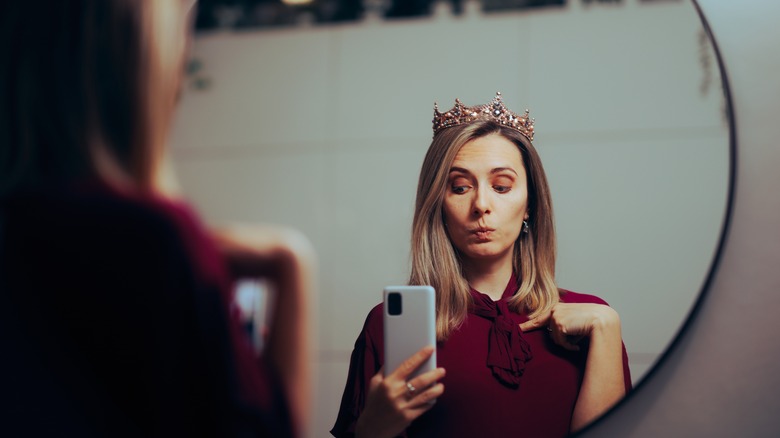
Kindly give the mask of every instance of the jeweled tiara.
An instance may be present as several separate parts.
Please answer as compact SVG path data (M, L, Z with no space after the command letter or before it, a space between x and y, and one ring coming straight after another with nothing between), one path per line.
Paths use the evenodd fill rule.
M443 113L439 112L437 103L434 104L433 131L434 136L440 131L444 129L466 123L482 120L492 120L511 128L515 129L525 136L529 141L533 141L534 131L534 119L529 118L529 112L526 108L524 115L520 116L507 109L502 100L501 93L497 92L495 97L490 103L486 104L469 107L465 106L459 99L455 99L455 106L451 109Z

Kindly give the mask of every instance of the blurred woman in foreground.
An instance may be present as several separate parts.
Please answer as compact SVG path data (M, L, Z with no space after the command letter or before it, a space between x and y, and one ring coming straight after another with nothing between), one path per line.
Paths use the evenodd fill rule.
M4 410L3 428L29 436L50 433L72 436L144 436L235 435L286 436L298 434L308 418L307 295L314 261L309 242L296 231L281 228L233 227L218 232L207 230L187 205L175 199L175 186L165 164L166 143L178 94L192 25L192 2L179 0L53 0L33 2L4 2L0 9L0 264L0 329L3 351L2 392L9 410ZM271 281L276 291L274 314L263 354L257 357L240 329L231 294L234 281L242 277L264 277Z

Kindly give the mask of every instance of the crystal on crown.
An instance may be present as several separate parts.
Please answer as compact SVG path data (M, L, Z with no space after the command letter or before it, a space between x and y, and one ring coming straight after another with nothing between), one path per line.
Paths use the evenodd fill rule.
M495 97L490 103L471 107L467 107L458 99L455 100L455 106L451 109L443 113L440 112L437 103L434 104L433 131L434 136L440 131L447 128L476 121L487 120L491 120L508 127L515 129L525 136L529 141L533 141L534 131L534 119L529 118L529 112L526 108L524 115L518 115L507 109L502 100L501 93L497 92Z

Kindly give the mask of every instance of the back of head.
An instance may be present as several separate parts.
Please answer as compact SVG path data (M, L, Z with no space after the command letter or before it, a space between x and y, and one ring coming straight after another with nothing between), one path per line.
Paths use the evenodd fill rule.
M140 187L151 185L158 155L163 147L174 106L186 40L186 15L181 1L95 0L43 0L34 2L19 1L5 2L0 7L0 99L0 196L27 187L45 186L69 180L95 176L129 182Z

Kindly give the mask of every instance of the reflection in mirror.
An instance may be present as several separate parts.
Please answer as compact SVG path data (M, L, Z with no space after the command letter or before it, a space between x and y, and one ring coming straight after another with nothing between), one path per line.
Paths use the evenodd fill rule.
M525 9L501 14L481 14L478 9L455 16L442 13L420 18L253 30L210 30L197 36L173 138L174 158L184 192L211 221L283 222L304 230L320 254L316 418L309 435L324 436L334 422L353 344L368 311L380 301L383 286L405 283L409 275L410 228L418 173L431 136L432 103L436 100L448 108L456 96L468 104L484 103L500 90L509 109L529 108L536 119L536 147L545 166L552 193L558 237L557 282L561 287L602 297L620 313L633 381L639 382L684 322L708 271L720 235L728 189L728 130L717 62L692 4L685 1L627 1L619 2L569 2L561 7Z

